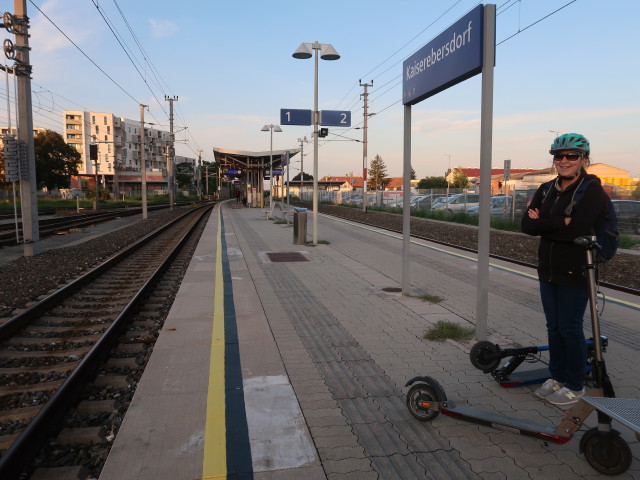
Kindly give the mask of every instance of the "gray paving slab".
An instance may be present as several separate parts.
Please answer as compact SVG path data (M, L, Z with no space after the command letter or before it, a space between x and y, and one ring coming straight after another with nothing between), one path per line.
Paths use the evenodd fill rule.
M583 478L605 478L593 470L578 452L578 440L559 446L446 417L424 424L410 417L404 401L404 383L414 375L434 375L455 402L553 424L563 416L563 410L547 405L532 395L532 386L509 391L469 364L468 353L473 342L431 342L423 338L426 331L438 321L445 320L473 327L475 323L476 268L472 254L448 254L445 248L417 240L411 247L411 296L381 291L386 287L398 287L401 283L401 239L319 215L319 239L328 242L314 247L291 244L291 228L263 220L260 210L235 209L229 215L243 257L256 279L256 292L262 304L312 436L327 478L483 478L561 478L565 480ZM534 271L492 262L489 280L488 335L502 345L544 345L547 339ZM638 393L640 373L635 343L640 337L637 311L609 302L607 314L611 353L606 354L613 382L625 393ZM266 252L287 252L302 251L311 261L300 263L273 263L264 261ZM640 444L629 432L623 433L635 456L630 470L620 478L640 478ZM440 303L425 302L424 295L441 297ZM302 370L295 364L303 359L306 365ZM292 342L297 345L297 352L289 352ZM348 446L342 457L335 451ZM305 380L317 376L323 383ZM363 451L368 461L355 454ZM635 297L621 300L638 303ZM331 424L338 419L347 425Z

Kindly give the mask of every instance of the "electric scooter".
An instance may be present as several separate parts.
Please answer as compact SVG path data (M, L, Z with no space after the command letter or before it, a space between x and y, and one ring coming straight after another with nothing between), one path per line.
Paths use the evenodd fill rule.
M640 427L631 415L638 415L640 400L625 400L633 405L627 408L623 414L611 403L616 401L613 386L607 373L602 353L599 318L596 303L596 266L594 262L594 252L597 247L595 235L576 238L575 243L585 248L587 262L586 267L588 279L589 301L594 345L593 372L593 388L567 412L558 426L549 426L530 421L479 410L471 407L459 406L447 399L444 389L434 378L427 376L414 377L405 384L410 388L405 397L409 411L417 419L423 421L431 421L441 413L448 416L486 426L505 429L528 436L560 444L567 443L578 430L593 410L597 410L598 426L587 431L583 436L580 443L580 451L592 467L601 473L608 475L616 475L625 472L631 464L632 456L630 448L619 432L611 428L612 418L622 419L621 423L635 430L637 437Z
M469 354L472 365L485 373L491 373L492 376L504 389L545 382L550 376L550 372L546 367L522 371L513 373L522 363L545 363L541 357L541 353L549 350L549 346L537 346L510 348L503 348L498 345L488 341L480 341L473 345ZM593 339L586 339L587 351L586 380L590 382L594 355L594 344ZM602 351L605 352L608 345L608 340L606 336L600 335ZM509 358L499 369L500 361L506 358Z

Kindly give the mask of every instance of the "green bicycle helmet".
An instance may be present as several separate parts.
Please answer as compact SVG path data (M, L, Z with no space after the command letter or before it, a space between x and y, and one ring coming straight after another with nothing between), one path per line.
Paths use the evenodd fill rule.
M588 156L590 152L590 147L588 139L579 133L568 133L557 137L554 141L549 152L550 154L554 154L560 150L576 150L585 154Z

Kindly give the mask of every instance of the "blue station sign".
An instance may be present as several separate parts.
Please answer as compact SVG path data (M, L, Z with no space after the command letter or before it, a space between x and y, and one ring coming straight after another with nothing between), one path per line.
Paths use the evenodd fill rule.
M280 109L280 125L301 125L308 126L312 124L312 114L311 110L297 109Z
M403 63L403 105L413 105L473 76L481 72L483 63L483 40L484 6L479 5L472 10L406 60Z
M320 124L324 126L349 127L351 126L351 111L342 111L322 110L320 113Z

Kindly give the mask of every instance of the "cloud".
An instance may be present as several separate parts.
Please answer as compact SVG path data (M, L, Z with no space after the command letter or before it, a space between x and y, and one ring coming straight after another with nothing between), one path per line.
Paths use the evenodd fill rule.
M452 110L450 111L423 111L415 115L412 125L412 132L418 132L422 131L429 134L445 132L457 132L474 130L479 128L480 122L480 112L472 110Z
M151 27L151 36L155 38L167 38L175 35L179 31L179 27L174 23L168 20L160 20L151 18L153 19L149 19L149 23Z

